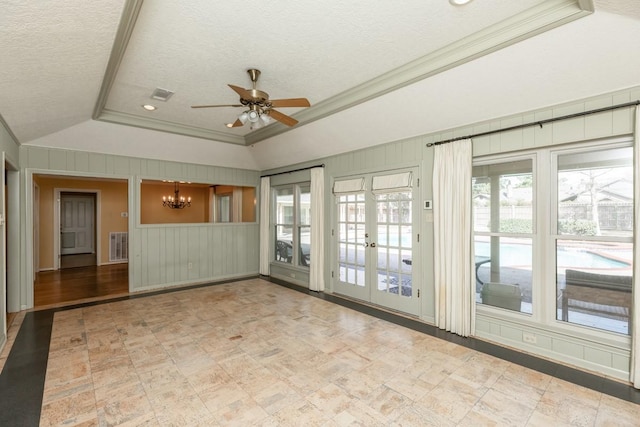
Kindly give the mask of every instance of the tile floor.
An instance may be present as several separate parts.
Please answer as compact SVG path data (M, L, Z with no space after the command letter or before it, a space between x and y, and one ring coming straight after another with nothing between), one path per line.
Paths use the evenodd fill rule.
M640 405L621 400L413 330L259 279L241 281L55 312L54 316L40 421L41 426L60 425L237 426L478 426L483 425L546 426L639 426Z

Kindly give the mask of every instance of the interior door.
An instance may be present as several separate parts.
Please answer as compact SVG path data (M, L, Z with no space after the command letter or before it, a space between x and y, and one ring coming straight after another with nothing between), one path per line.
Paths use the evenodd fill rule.
M90 254L95 252L95 194L69 193L61 193L60 212L60 255L83 254Z
M420 290L414 279L419 262L419 233L415 220L416 202L413 196L415 169L389 173L370 174L335 182L334 191L337 210L335 231L337 246L337 278L334 273L334 289L338 293L411 314L419 314L420 306L419 302Z

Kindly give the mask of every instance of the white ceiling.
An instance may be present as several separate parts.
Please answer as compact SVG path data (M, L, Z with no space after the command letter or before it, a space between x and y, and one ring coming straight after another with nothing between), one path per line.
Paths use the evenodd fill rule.
M447 0L365 1L310 1L230 2L203 0L176 2L168 0L23 2L16 0L4 4L0 24L0 44L3 48L0 75L0 114L20 143L262 170L517 113L640 84L639 69L640 11L637 0L596 0L594 14L586 14L593 3L581 0L475 0L465 7L452 7ZM226 129L242 108L190 109L191 104L236 104L239 98L226 84L251 87L245 70L254 67L263 71L257 86L273 98L308 97L311 109L281 109L301 121L292 130L278 123L252 133L247 127ZM156 86L176 92L167 103L149 99ZM144 103L155 103L159 109L151 113L140 108ZM130 38L124 24L132 20Z

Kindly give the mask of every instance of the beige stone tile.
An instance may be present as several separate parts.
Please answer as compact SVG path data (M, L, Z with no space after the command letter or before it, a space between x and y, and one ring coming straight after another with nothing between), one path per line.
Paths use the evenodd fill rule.
M363 402L358 400L353 400L345 409L334 417L332 421L338 426L351 427L359 426L366 427L382 427L388 425L386 418Z
M233 381L227 372L216 364L214 365L191 373L185 376L186 379L197 392L225 384Z
M200 391L198 394L199 397L209 410L212 413L217 413L225 410L236 402L251 399L250 395L234 382L228 382Z
M543 391L546 390L551 381L552 377L546 374L514 364L510 364L503 374L504 378L526 384L530 386Z
M250 426L259 425L269 418L269 413L251 398L245 398L236 401L227 406L222 408L215 413L214 417L221 426Z
M566 427L575 426L581 424L574 424L558 418L552 415L548 415L544 413L537 410L534 410L529 419L526 425L528 427Z
M137 420L150 420L150 414L154 414L153 410L142 385L138 383L131 383L117 387L107 387L100 389L100 393L96 390L96 400L98 418L100 425L119 425L126 422L133 422Z
M46 379L45 380L45 386L43 394L43 405L84 393L93 391L93 383L90 376L85 376L66 382L58 382L54 384Z
M507 396L512 400L530 408L535 408L543 395L544 391L536 387L520 381L512 380L503 375L493 384L492 389L497 391Z
M530 406L525 405L500 392L493 390L489 390L472 409L467 418L470 416L476 419L485 419L490 420L497 425L511 425L516 426L525 425L534 409Z
M332 418L328 414L324 413L311 403L307 401L301 401L287 407L274 414L273 416L279 425L284 427L289 426L295 427L302 426L309 427L322 426Z
M555 426L572 425L637 425L640 406L606 396L439 339L412 331L260 280L248 281L64 311L56 314L43 401L41 425L207 425L296 426L303 425L344 426L507 425ZM167 312L176 314L168 319Z
M320 408L327 413L335 415L345 411L353 402L359 400L349 395L344 389L343 389L332 383L325 386L313 393L307 396L306 399L318 408Z
M384 384L391 389L405 396L411 400L417 400L423 397L432 390L435 386L419 378L418 379L403 372L392 376L391 379L387 380Z
M147 370L141 371L137 371L140 382L149 396L150 395L161 394L168 390L172 390L180 388L193 390L186 377L173 365L168 365L157 369Z
M75 426L84 423L91 423L97 420L96 402L95 401L93 390L87 390L81 392L66 396L43 404L42 411L42 417L46 419L52 425L71 425Z
M326 378L315 372L311 371L312 372L305 372L282 379L302 396L307 396L315 392L330 383Z
M389 421L393 420L399 416L412 402L409 398L386 386L383 385L372 391L365 401L369 407L381 414L385 419Z
M636 426L640 425L640 405L635 403L624 401L604 394L601 399L596 418L595 426L627 427Z
M427 426L450 427L455 427L457 423L438 413L423 406L417 405L412 405L405 409L395 420L388 424L389 426L396 427L422 427Z
M553 378L549 385L536 407L536 411L540 412L554 419L573 425L578 425L583 426L594 425L601 397L600 393L560 380Z
M365 374L359 371L354 371L333 381L333 382L351 396L361 399L365 399L373 391L380 386L379 382Z
M457 369L451 374L451 378L469 385L474 388L487 387L492 387L506 369L506 366L491 359L480 358L475 355L466 363Z
M269 415L273 414L284 408L302 400L302 396L286 383L283 381L276 381L278 382L265 383L262 389L255 391L250 394L257 404L261 406Z
M434 414L436 417L450 420L455 423L459 422L466 416L488 389L484 388L479 389L457 381L452 379L446 379L437 387L423 397L416 400L412 406L419 412L424 412L428 414Z
M195 391L188 385L178 385L173 388L167 388L147 396L157 418L159 425L182 425L186 426L197 425L215 425L217 422L211 411L209 411Z

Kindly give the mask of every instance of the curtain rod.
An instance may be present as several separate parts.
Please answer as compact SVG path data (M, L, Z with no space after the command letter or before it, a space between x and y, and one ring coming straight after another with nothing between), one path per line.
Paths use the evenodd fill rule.
M457 141L460 140L483 136L519 129L532 126L540 126L541 129L544 124L583 116L634 106L640 105L640 100L626 103L587 111L557 117L528 123L490 131L464 136L453 138L432 143L427 143L426 146L430 147Z
M325 168L325 164L318 164L320 165L308 166L310 167L301 168L293 170L264 175L261 175L261 178L265 177L269 177L278 175L292 173L311 169L319 167Z

